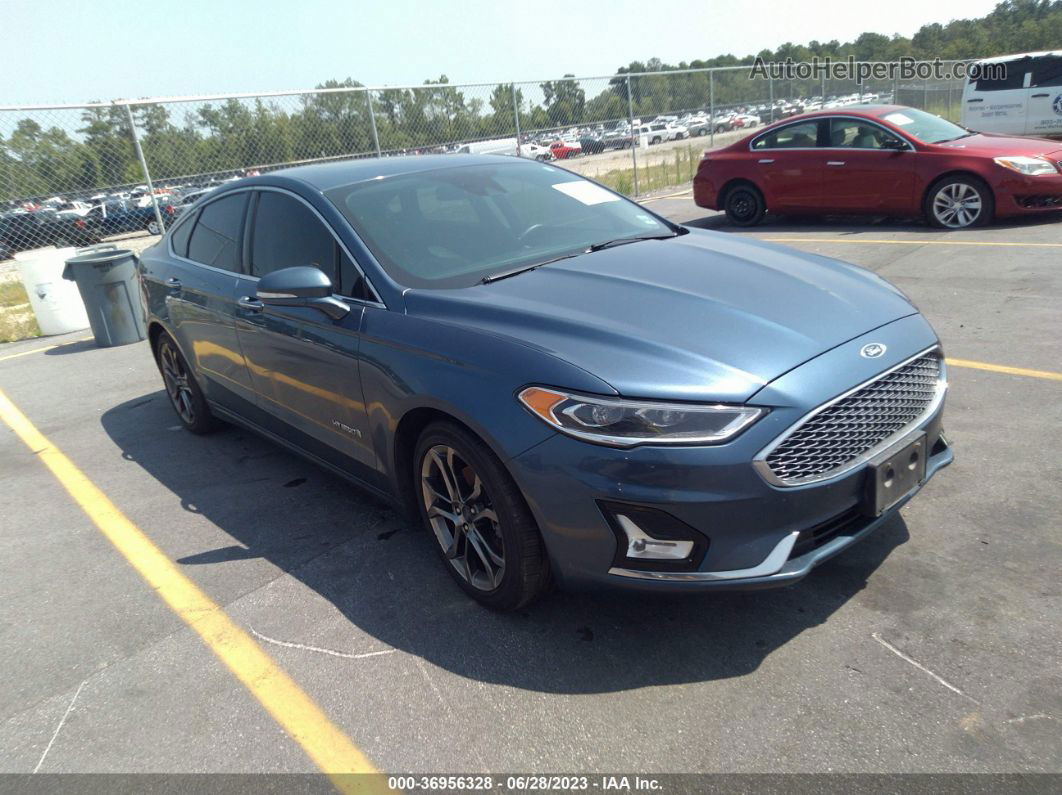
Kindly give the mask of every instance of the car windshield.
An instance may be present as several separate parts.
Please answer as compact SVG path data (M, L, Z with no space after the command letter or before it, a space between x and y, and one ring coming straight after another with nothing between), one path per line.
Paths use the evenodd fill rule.
M892 110L880 115L882 119L895 125L911 136L923 142L934 144L953 140L971 135L968 130L942 118L924 111L912 108L904 108L900 110Z
M371 180L327 191L326 196L334 203L394 280L409 287L446 288L471 286L490 276L519 269L588 250L591 246L612 240L674 234L674 229L634 203L580 177L548 165L515 160L507 163L450 167Z

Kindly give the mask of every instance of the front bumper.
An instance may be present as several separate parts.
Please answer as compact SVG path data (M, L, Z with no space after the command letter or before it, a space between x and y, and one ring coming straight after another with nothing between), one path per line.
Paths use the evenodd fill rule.
M1031 214L1046 212L1057 212L1062 209L1062 175L1028 176L1007 172L994 187L996 202L996 215L1007 216Z
M540 525L556 578L568 587L610 587L662 591L759 588L788 584L805 577L812 568L873 532L913 496L917 488L881 516L870 518L857 513L865 491L866 465L829 480L796 487L779 487L769 484L752 466L754 456L795 421L825 401L937 342L921 315L913 315L853 340L787 373L759 391L749 403L771 407L770 414L734 440L719 446L611 448L588 444L559 433L511 460L510 467ZM693 571L653 571L617 563L617 538L601 506L616 503L663 511L708 538L708 551ZM953 459L952 453L941 433L942 402L937 411L908 432L925 431L929 456L924 483ZM857 351L871 341L887 344L888 356L874 360L861 359Z

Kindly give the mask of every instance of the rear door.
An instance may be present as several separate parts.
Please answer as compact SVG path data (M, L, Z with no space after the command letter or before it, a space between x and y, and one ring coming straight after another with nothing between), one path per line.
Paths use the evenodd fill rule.
M209 399L244 415L248 405L254 406L254 395L249 374L236 336L235 321L235 293L241 265L241 244L249 195L248 190L226 194L204 206L196 216L175 229L170 239L173 251L167 270L144 275L150 292L160 294L180 348L201 377L200 381Z
M822 185L822 208L839 212L914 212L915 152L907 142L903 151L882 147L889 141L899 140L899 136L870 121L851 117L831 117L828 121L826 145L821 151L825 167Z
M982 65L982 74L970 78L964 91L962 114L963 125L975 131L1021 135L1025 133L1027 116L1030 57L1022 56L1011 60L997 61ZM1005 67L1002 74L993 74L988 70L1000 66Z
M1031 64L1031 74L1028 92L1029 96L1027 114L1026 133L1031 135L1048 136L1062 136L1062 51L1033 58Z
M822 206L822 185L826 163L818 143L821 120L812 119L783 126L765 133L754 139L751 146L753 180L763 190L767 206L773 210L813 210Z
M260 410L277 421L271 429L307 450L348 469L346 462L336 460L335 451L360 465L353 473L367 479L375 465L375 455L370 443L366 410L363 402L358 361L361 323L365 302L359 299L366 286L360 272L329 226L305 200L285 191L262 189L257 195L248 232L247 275L239 279L238 298L243 299L236 324L240 342L250 370ZM258 280L271 272L293 266L317 266L331 279L338 297L346 299L352 311L337 321L318 310L304 307L255 306L254 297Z

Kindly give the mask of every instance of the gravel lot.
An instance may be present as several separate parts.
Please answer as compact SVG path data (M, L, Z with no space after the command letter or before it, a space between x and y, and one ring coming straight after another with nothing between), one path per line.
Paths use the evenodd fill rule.
M429 772L1062 772L1062 591L1060 583L1062 380L978 368L983 363L1059 373L1062 234L1056 220L1007 224L966 232L938 232L912 222L828 220L811 224L781 219L742 233L858 263L889 278L910 295L938 329L953 365L945 423L957 456L893 522L788 590L680 598L556 593L519 615L494 615L468 602L440 567L428 536L326 472L249 433L232 428L202 439L179 430L145 344L100 350L79 335L0 346L0 389L194 583L219 604L381 770ZM0 772L313 772L313 763L196 636L128 565L29 448L0 424ZM732 234L734 230L683 195L652 200L651 207L677 220Z

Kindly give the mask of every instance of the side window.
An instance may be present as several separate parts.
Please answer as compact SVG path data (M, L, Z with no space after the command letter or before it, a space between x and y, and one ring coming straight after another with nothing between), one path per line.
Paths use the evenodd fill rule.
M752 146L753 150L788 148L814 148L817 144L818 121L808 121L786 126L773 131L755 140Z
M238 272L240 268L239 257L239 242L242 229L248 193L244 191L217 200L205 206L200 212L188 242L187 258L214 267Z
M319 268L337 285L336 253L337 245L334 237L313 212L301 202L287 195L271 191L262 191L259 195L251 247L251 274L260 278L279 269L296 266L311 266Z
M836 148L881 149L884 141L897 138L876 125L867 123L852 119L835 119L830 119L830 128L829 147Z
M171 244L176 255L183 257L188 257L188 245L192 230L195 224L195 218L188 218L182 223L178 224L171 234Z
M1053 87L1062 86L1062 56L1053 55L1032 59L1032 70L1031 87Z
M980 92L1019 89L1023 87L1025 75L1030 65L1030 58L1023 58L1002 63L1006 67L1004 76L979 77L976 81L975 90Z

